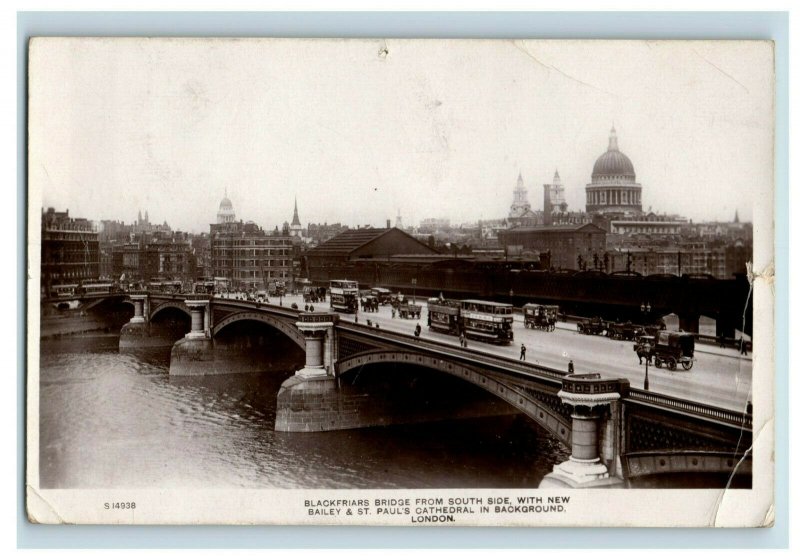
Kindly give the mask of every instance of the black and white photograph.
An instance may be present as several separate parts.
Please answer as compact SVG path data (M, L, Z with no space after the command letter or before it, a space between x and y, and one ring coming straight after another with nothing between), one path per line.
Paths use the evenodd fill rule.
M770 41L298 39L35 37L28 45L28 178L27 513L35 523L737 527L769 526L774 502L773 351L774 51Z

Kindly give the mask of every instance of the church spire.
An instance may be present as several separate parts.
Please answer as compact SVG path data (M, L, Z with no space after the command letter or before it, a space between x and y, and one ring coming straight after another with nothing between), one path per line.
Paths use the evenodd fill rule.
M616 130L613 124L610 132L609 141L608 151L617 151L619 150L618 146Z
M298 213L297 200L295 195L295 200L293 218L291 224L293 226L300 226L301 224Z
M738 207L735 211L734 223L738 224L739 222Z

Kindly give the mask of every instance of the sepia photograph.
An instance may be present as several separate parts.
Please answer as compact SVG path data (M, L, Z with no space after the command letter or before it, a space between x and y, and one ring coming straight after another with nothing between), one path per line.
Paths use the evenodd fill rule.
M775 107L774 49L771 41L304 39L33 37L28 46L27 513L32 523L229 524L754 527L771 525L774 499L773 215Z

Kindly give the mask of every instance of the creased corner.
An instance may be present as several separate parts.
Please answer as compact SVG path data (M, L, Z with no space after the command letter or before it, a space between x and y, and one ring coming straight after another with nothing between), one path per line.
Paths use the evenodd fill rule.
M748 456L752 456L753 451L762 435L765 431L774 429L773 418L768 418L762 425L753 435L752 444L749 448L745 450L737 463L734 467L732 472L724 489L722 489L713 507L714 508L710 525L712 527L727 527L728 525L724 519L720 520L720 510L722 509L726 496L730 489L730 485L737 471ZM768 506L767 510L764 514L763 518L759 521L754 517L753 527L770 527L774 522L774 503L771 501ZM723 510L722 515L726 514Z
M26 485L27 498L26 503L26 514L29 522L37 524L67 524L66 520L60 516L54 506L31 485Z

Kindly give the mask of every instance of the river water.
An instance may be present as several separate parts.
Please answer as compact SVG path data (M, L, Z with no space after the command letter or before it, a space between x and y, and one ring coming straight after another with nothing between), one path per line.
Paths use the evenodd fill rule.
M283 433L274 431L276 396L281 383L292 372L274 371L258 374L180 378L168 377L169 349L123 354L118 352L118 336L98 335L42 340L40 394L40 486L45 488L172 487L328 488L535 488L555 463L568 459L567 450L522 414L322 433Z

